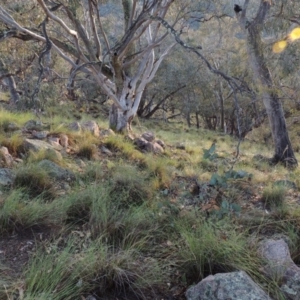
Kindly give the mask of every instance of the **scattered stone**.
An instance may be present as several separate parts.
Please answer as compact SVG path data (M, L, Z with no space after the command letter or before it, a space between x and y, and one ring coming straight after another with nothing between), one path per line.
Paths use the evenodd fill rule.
M156 154L160 154L164 152L164 150L162 146L159 143L155 142L150 142L143 138L143 137L139 137L134 140L134 144L142 151L151 152Z
M30 120L25 123L24 128L26 131L30 131L34 130L39 131L43 131L45 129L49 129L49 125L44 124L40 121L38 120Z
M31 134L32 134L33 138L39 139L41 140L47 138L47 136L49 133L49 131L39 131L33 130Z
M16 123L12 122L10 123L8 123L5 129L6 132L11 132L19 130L20 128Z
M80 168L85 168L87 166L85 162L81 159L77 159L75 160L77 164Z
M62 161L63 159L63 157L61 153L54 149L47 149L45 150L46 154L47 157L51 157L51 160L56 161Z
M149 142L153 142L155 139L155 135L151 132L146 132L144 133L143 133L141 137L147 141Z
M0 171L0 186L4 187L11 186L13 184L15 177L14 172L13 174L12 170L5 168L1 168Z
M101 152L108 155L108 156L112 156L113 154L109 149L104 146L101 146Z
M67 169L63 168L59 166L53 162L45 159L40 162L39 162L38 166L45 170L48 174L48 175L56 180L74 181L75 180L75 176L73 172Z
M12 167L14 160L10 153L9 152L7 147L2 146L0 149L0 157L3 162L3 165L6 167Z
M73 122L67 127L73 131L77 132L81 132L82 130L82 128L79 122Z
M62 148L59 144L57 145L52 145L44 141L33 139L25 139L23 144L25 148L25 149L29 150L38 151L45 149L50 149L61 150Z
M176 145L176 149L183 150L187 149L186 148L184 144L183 143L179 143Z
M65 134L61 134L60 137L60 144L64 149L68 148L69 145L68 140L69 140L67 135Z
M259 251L261 255L266 261L266 265L264 269L267 275L278 282L282 282L281 289L285 295L287 299L296 300L300 299L300 268L295 264L291 258L288 246L286 242L282 239L276 240L270 239L262 242Z
M98 124L94 121L86 121L81 123L82 129L90 132L95 136L99 137L100 135L99 127Z
M225 300L229 299L234 300L272 300L244 271L239 271L237 272L225 273L221 274L211 275L205 278L198 284L188 289L186 293L186 300Z
M164 150L159 144L155 142L155 143L148 142L146 146L146 151L151 152L156 154L160 154L164 152Z
M53 146L57 149L59 148L61 151L60 138L56 136L49 136L48 139L47 138L49 144Z
M141 150L146 150L147 145L149 142L143 138L141 137L139 137L134 140L134 144Z
M115 134L115 132L111 129L104 129L100 130L100 135L101 137L114 136Z
M164 150L165 148L166 147L164 142L161 140L156 140L156 143L160 145Z

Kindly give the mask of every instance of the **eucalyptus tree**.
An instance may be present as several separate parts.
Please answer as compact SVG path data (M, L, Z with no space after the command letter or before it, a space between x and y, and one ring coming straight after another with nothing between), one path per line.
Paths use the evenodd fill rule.
M91 76L111 100L113 104L110 113L110 127L120 132L130 129L130 124L138 109L145 88L153 79L161 63L169 53L176 43L168 40L168 29L162 25L167 18L173 27L179 22L178 12L172 16L168 13L174 1L170 0L123 0L120 11L117 3L108 1L85 0L82 6L79 0L57 2L37 0L39 17L42 11L44 15L40 26L31 22L30 27L26 26L26 22L19 22L4 6L0 4L0 23L6 25L0 36L1 41L11 38L18 38L24 40L34 40L45 43L45 48L39 57L41 73L47 68L46 61L53 49L72 67L70 79L70 85L78 72L83 72ZM114 28L107 28L103 21L103 15L108 14L115 14ZM107 4L112 5L109 10Z
M297 163L288 133L282 104L279 96L274 86L274 82L265 57L265 48L263 42L262 34L267 21L267 17L272 5L271 0L262 0L258 1L245 0L243 7L235 6L235 11L241 28L246 37L246 42L249 64L253 72L255 82L256 82L268 116L275 148L274 156L272 160L274 163L283 162L290 166L296 166ZM283 9L288 5L285 1L277 1L277 2L274 8L278 8L277 12L272 15L278 20L281 15L282 16Z

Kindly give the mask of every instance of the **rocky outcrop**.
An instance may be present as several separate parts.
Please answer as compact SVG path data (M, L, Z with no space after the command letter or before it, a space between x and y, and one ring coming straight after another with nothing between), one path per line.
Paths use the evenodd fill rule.
M160 140L156 140L154 134L150 132L146 132L141 135L141 136L134 139L134 144L142 151L147 152L151 152L156 154L160 154L164 152L164 148L165 144Z
M5 167L12 167L14 162L14 160L10 153L9 152L7 147L2 146L0 149L0 155L1 165Z
M24 130L26 131L30 131L34 130L38 131L42 131L46 129L49 129L49 125L45 124L42 122L38 120L30 120L26 122L24 126Z
M100 135L100 130L98 124L94 121L90 120L92 121L77 122L70 123L68 127L72 130L78 132L84 131L88 131L92 133L95 136L99 137Z
M300 298L300 268L295 264L291 258L288 246L286 242L282 239L277 240L269 239L262 242L259 251L262 257L266 261L266 265L264 269L265 273L271 278L277 282L282 283L280 288L285 295L286 299L299 300Z
M41 140L31 139L25 139L24 141L24 145L25 149L35 151L39 151L45 149L51 149L58 150L62 150L62 146L59 144L58 143L50 145L52 144L49 143Z
M0 187L8 187L12 185L14 181L15 177L15 176L12 170L6 168L2 168L1 170L0 168Z
M73 181L75 180L75 176L73 172L67 169L63 168L51 161L45 159L40 162L39 162L38 166L45 170L48 174L51 177L56 180L69 181Z
M234 300L272 300L244 271L239 271L237 272L225 273L221 274L211 275L202 280L201 282L187 290L186 295L187 300L225 300L229 299Z
M94 121L86 121L81 123L81 126L83 130L91 132L94 136L99 137L100 135L99 127L97 123Z

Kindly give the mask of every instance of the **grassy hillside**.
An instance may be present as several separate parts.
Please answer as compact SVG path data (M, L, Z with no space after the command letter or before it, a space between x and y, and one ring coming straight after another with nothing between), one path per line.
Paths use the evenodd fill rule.
M87 133L73 133L64 125L61 118L43 119L52 134L67 134L71 145L60 157L46 151L26 152L22 147L25 132L17 131L13 133L7 130L9 123L13 122L20 127L35 116L14 114L2 110L0 121L0 141L15 158L22 158L13 167L16 177L13 187L2 189L0 199L0 299L52 299L56 300L77 299L172 299L184 299L185 288L210 274L235 270L244 270L275 299L283 299L276 282L270 281L261 274L262 261L256 253L259 242L265 237L286 236L294 261L299 261L300 237L300 214L298 194L300 184L299 169L289 170L280 165L270 166L265 157L272 157L272 146L263 142L261 129L256 129L237 149L238 141L228 136L199 129L188 129L183 124L139 121L135 128L135 136L149 130L166 143L165 154L156 155L139 151L128 137L113 135L97 138ZM38 164L45 158L75 174L72 180L55 180ZM105 120L96 120L102 129L106 126ZM104 154L102 146L109 150Z

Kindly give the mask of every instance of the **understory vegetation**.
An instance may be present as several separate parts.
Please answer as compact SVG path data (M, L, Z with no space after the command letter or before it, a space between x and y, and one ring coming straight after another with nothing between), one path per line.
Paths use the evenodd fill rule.
M265 144L252 143L260 132L256 130L239 145L235 138L201 129L188 129L181 123L142 122L135 135L151 129L166 145L165 153L159 155L140 152L127 137L120 135L96 138L85 133L83 142L79 134L70 134L73 150L59 158L44 151L27 153L20 162L13 167L16 175L13 187L2 190L0 198L0 216L1 252L11 259L0 260L0 299L53 299L57 300L76 299L87 299L92 296L96 299L159 299L168 296L183 300L187 288L210 274L243 269L275 299L283 299L276 282L268 280L260 271L263 264L257 253L259 242L266 237L283 236L288 240L293 259L299 260L300 238L300 210L297 197L300 178L298 169L290 170L281 165L272 166L265 161L260 154L269 155L272 150ZM71 170L75 176L66 189L62 190L40 163L45 158ZM22 135L7 133L2 125L1 130L1 142L13 153ZM50 130L57 132L60 123L45 119L44 123L52 122ZM101 146L109 149L110 155L100 152ZM6 117L13 122L13 114L5 112ZM22 118L21 127L27 120Z

